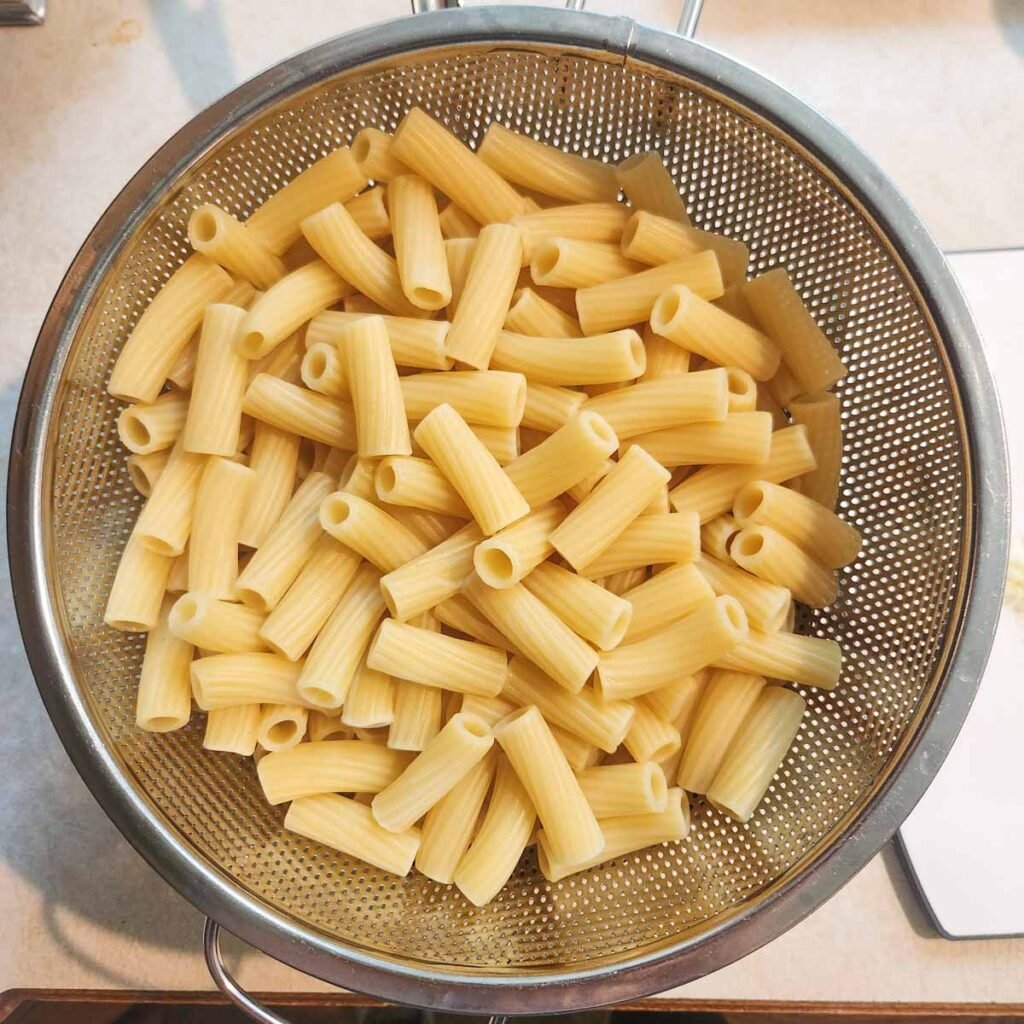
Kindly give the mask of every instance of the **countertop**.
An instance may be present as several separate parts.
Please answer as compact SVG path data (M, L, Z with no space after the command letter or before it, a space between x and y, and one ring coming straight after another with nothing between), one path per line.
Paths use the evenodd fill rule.
M47 305L81 239L121 186L165 138L208 103L265 66L330 35L407 12L405 0L359 5L320 0L285 5L277 0L54 0L44 28L0 30L0 328L0 429L5 456L20 379ZM698 36L776 78L836 120L902 187L946 250L992 250L1024 246L1024 133L1020 132L1019 97L1024 94L1024 8L1012 0L838 4L825 0L709 0ZM4 571L0 596L0 686L5 710L0 749L0 992L13 987L211 989L200 951L201 917L142 861L109 823L71 767L46 717L27 668ZM888 847L834 899L784 936L740 962L672 993L694 999L974 1002L1024 1002L1024 939L949 942L930 929L895 851ZM325 986L231 943L228 958L244 984L266 991L321 991ZM976 300L1018 316L1019 267L988 255ZM668 27L677 17L677 4L658 0L598 0L587 7ZM975 258L957 257L957 270Z

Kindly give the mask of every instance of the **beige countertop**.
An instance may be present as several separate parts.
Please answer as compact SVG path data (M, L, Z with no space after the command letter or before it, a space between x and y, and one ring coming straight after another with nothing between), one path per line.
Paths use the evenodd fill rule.
M179 0L59 0L41 29L0 30L0 325L0 426L5 453L21 375L47 304L80 241L119 188L165 138L205 105L268 64L329 35L407 12L406 0L360 5L329 0L208 0L203 4ZM823 0L708 0L699 37L765 71L833 117L902 187L946 249L988 249L1024 245L1024 133L1020 132L1019 97L1024 94L1024 8L1003 0L838 4ZM135 854L97 807L65 756L35 693L15 623L5 574L0 597L0 692L4 693L6 722L0 740L0 992L13 987L210 989L200 951L201 918ZM743 961L672 993L692 999L1024 1002L1024 939L948 942L930 930L895 852L888 848L833 900L787 934ZM322 990L324 986L230 943L229 959L245 985L263 990ZM677 3L658 0L594 0L588 7L668 27L677 16Z

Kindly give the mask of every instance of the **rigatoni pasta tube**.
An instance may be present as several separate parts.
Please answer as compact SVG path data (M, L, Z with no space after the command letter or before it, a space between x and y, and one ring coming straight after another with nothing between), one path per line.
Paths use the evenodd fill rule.
M400 876L410 873L420 840L419 830L412 828L400 831L386 830L377 823L368 807L353 799L333 794L323 794L296 799L291 805L284 819L285 829L358 858L378 868Z
M251 757L256 749L261 718L261 704L250 704L217 709L208 711L202 744L204 749L238 754Z
M233 286L233 279L227 271L198 253L184 262L158 292L134 327L117 358L107 388L110 394L124 401L154 402L178 357L201 322L205 307L221 300Z
M351 404L325 396L267 374L259 374L250 381L243 402L243 412L261 422L330 446L346 450L353 450L357 444L355 416Z
M395 680L395 695L394 716L387 734L387 744L390 748L406 751L422 751L426 746L440 731L442 724L444 692L440 689L402 680Z
M445 796L489 751L494 741L492 730L480 719L460 713L454 715L399 777L373 799L371 806L374 817L381 826L393 832L404 831L417 821Z
M477 439L461 416L447 403L433 409L414 430L415 438L460 495L483 532L490 536L529 513L529 505L483 444Z
M378 316L368 316L351 323L342 331L337 345L345 362L346 376L353 400L359 456L363 458L411 454L411 441L397 369L391 351L384 320Z
M405 116L395 132L391 154L429 181L482 225L507 221L523 211L524 201L505 180L440 124L419 108L412 108Z
M250 651L265 651L270 648L258 633L265 619L262 613L245 605L217 599L207 592L194 591L183 594L170 610L169 623L171 632L202 650L219 653L242 653Z
M842 439L839 401L833 393L818 392L794 398L787 404L794 424L806 426L809 443L816 459L816 468L805 475L801 481L802 493L831 510L835 508L842 460Z
M550 726L552 734L561 749L573 771L577 773L597 764L604 755L597 746L574 734L556 726Z
M439 215L439 223L444 239L469 238L477 238L481 229L481 225L455 203L451 201Z
M634 643L621 645L614 650L601 655L597 675L597 689L605 700L628 700L664 686L680 676L688 675L717 662L748 636L749 630L743 609L734 598L719 597L700 605L690 614L662 631Z
M666 809L668 789L664 773L657 763L650 762L592 767L577 774L578 782L598 820L642 813L657 813Z
M786 365L801 386L801 392L813 392L827 389L846 375L846 369L831 343L812 318L784 269L777 268L743 284L743 293L762 329L780 349Z
M170 454L168 448L164 450L144 455L134 454L128 457L125 461L129 478L138 493L147 498L151 496L154 487L167 464Z
M319 517L320 505L333 486L333 480L324 474L314 472L309 474L293 496L263 543L239 575L236 585L236 595L245 603L266 613L275 607L298 575L322 533Z
M689 373L691 358L688 351L654 333L648 323L645 327L642 336L646 352L646 368L637 383L653 381L666 377Z
M293 490L300 440L299 436L265 423L256 422L249 458L249 467L255 474L239 534L239 543L255 549L261 545L287 505Z
M491 587L503 589L518 583L551 554L553 549L548 539L549 535L566 516L566 509L560 502L553 501L537 508L523 519L479 544L474 553L474 567L481 580Z
M227 599L235 596L235 585L238 578L238 537L254 474L248 467L228 459L213 456L207 460L196 495L193 524L189 544L189 584L192 589L207 593L216 598Z
M300 374L303 385L311 390L331 397L349 399L350 393L343 358L336 345L324 341L307 347L300 366Z
M421 843L415 862L417 869L428 878L443 884L451 884L455 871L468 847L495 774L496 752L492 749L488 755L474 765L470 770L426 815L421 832Z
M716 594L727 594L736 598L743 606L753 629L772 632L781 628L792 605L792 596L786 588L754 576L730 562L726 562L706 554L697 564L697 569L710 585Z
M449 628L488 645L513 653L517 653L513 644L484 617L468 600L460 595L455 595L438 604L432 611L437 620Z
M255 301L243 320L236 343L239 353L252 361L267 354L315 315L342 298L351 288L324 261L315 261L296 270L282 278Z
M677 777L679 785L691 793L705 794L712 783L734 738L742 726L764 687L765 681L762 676L718 670L713 673L705 689L691 727Z
M623 230L621 244L623 255L644 264L657 265L708 249L714 251L718 259L725 285L744 280L749 260L749 249L743 242L688 226L645 210L639 210L631 216Z
M690 223L684 202L660 155L653 151L645 151L630 156L618 164L615 170L617 180L635 210L647 210L656 215L672 219L686 225Z
M616 244L550 236L535 246L530 265L531 276L535 284L548 287L579 289L635 274L644 269L642 264L626 258Z
M385 511L371 502L344 491L339 491L326 497L321 507L320 520L323 527L334 538L361 555L383 572L390 572L426 552L429 548L422 540Z
M449 357L478 369L488 369L517 284L521 257L521 244L518 230L507 224L490 224L482 229L476 243L468 273L446 341L446 353Z
M367 666L394 677L425 685L487 697L497 697L504 685L507 672L507 658L505 652L479 643L459 639L392 619L384 619L367 653Z
M532 834L536 820L536 811L526 790L507 757L499 754L494 785L483 821L469 848L459 862L453 874L453 882L474 906L486 905L510 878Z
M574 318L543 298L531 288L524 287L516 290L504 322L504 328L509 331L532 336L577 337L583 335L578 323Z
M386 674L369 667L364 658L358 667L346 697L341 716L342 722L355 728L372 729L387 727L393 722L395 714L396 681Z
M307 737L312 743L331 739L349 739L353 737L354 731L342 723L339 715L315 710L311 710L309 714L307 733Z
M385 199L386 195L385 189L379 185L364 192L345 203L345 207L362 232L369 238L373 240L385 238L392 234L392 225Z
M681 744L680 732L671 723L661 718L651 706L642 701L637 701L634 719L622 743L631 756L638 762L653 761L662 761L671 756L678 750Z
M182 728L190 720L192 696L189 671L193 653L193 645L177 635L170 629L169 616L174 599L168 596L162 602L157 623L148 633L136 698L136 726L148 732L167 732Z
M646 355L639 335L633 330L620 330L606 334L597 334L587 337L545 338L501 332L491 358L492 368L521 373L531 381L549 385L583 385L621 382L635 378L644 372Z
M522 657L514 657L510 663L508 678L501 697L522 706L536 705L546 720L553 726L557 726L594 744L610 754L621 744L632 722L635 712L633 705L624 701L602 700L592 688L586 687L573 694L558 686L536 666Z
M718 422L698 422L642 434L632 439L661 464L672 468L685 465L753 464L765 461L769 457L773 427L772 417L768 412L734 412Z
M544 604L520 583L501 590L492 589L474 575L464 589L465 595L478 610L524 654L560 685L572 693L581 690L598 662L598 653L574 633Z
M527 381L521 374L493 370L489 371L458 371L442 373L422 373L401 377L401 389L406 411L411 421L421 420L440 404L448 403L470 424L504 427L516 427L523 418L527 397Z
M186 452L180 440L172 450L166 466L155 486L152 494L140 513L131 535L143 545L155 553L167 556L177 556L183 552L192 528L195 499L206 461L204 456Z
M689 676L684 676L665 686L641 696L637 702L645 704L660 718L673 723L678 729L681 717L686 715L691 706L698 704L706 684L705 676L710 676L711 671L706 669Z
M538 834L538 862L544 877L553 882L639 850L660 844L685 839L689 832L690 818L688 799L684 790L672 787L667 794L665 810L606 819L602 821L602 831L605 837L605 846L599 853L584 861L571 863L558 859L545 829Z
M585 860L599 853L605 842L601 829L566 759L537 706L522 709L503 719L495 728L494 735L523 784L558 857L569 862Z
M671 475L640 448L635 446L630 448L609 473L550 536L551 545L572 565L578 569L592 562L611 545L651 500L659 488L668 482Z
M153 629L159 620L161 605L173 561L172 557L158 554L143 545L139 539L132 535L123 550L104 610L104 621L109 627L128 632L144 632Z
M536 507L567 491L575 484L598 470L618 445L618 438L604 419L596 413L585 410L573 417L538 446L520 456L505 467L505 473L530 505Z
M522 214L514 219L513 224L521 231L525 259L531 260L539 244L550 237L559 237L607 243L618 243L629 216L628 208L614 201L585 203L554 207Z
M799 730L806 703L798 693L776 686L764 688L736 735L707 792L708 801L715 807L741 823L749 820L782 763Z
M265 750L272 752L288 750L298 745L305 733L308 719L308 709L298 705L283 705L265 704L262 708L258 733L258 743Z
M235 341L246 313L237 306L214 304L207 307L204 315L188 412L183 432L185 451L230 457L238 450L243 400L248 382L249 370L248 360L236 351Z
M401 175L392 180L388 189L388 201L397 266L403 290L411 302L419 308L433 311L445 307L451 299L451 287L434 190L429 182L415 175Z
M453 363L444 353L445 342L450 325L447 321L395 316L389 314L383 316L394 361L400 366L430 369L450 369ZM342 329L365 314L326 310L311 320L306 330L305 341L307 349L313 345L322 342L336 345Z
M832 639L813 637L779 631L767 633L751 631L750 636L726 654L716 659L716 667L757 674L829 690L834 689L840 678L842 663L842 652L838 643Z
M399 175L408 173L409 169L392 154L393 136L375 127L364 127L354 137L351 147L351 154L366 177L373 180L386 182Z
M579 290L576 296L576 303L580 324L586 334L591 335L623 328L649 319L655 303L659 296L674 285L684 285L701 298L711 300L719 297L723 291L721 272L715 254L709 250L622 278Z
M409 506L456 517L469 518L469 510L459 495L445 477L429 460L398 456L383 459L377 467L374 479L376 495L381 501L394 505Z
M445 252L452 289L452 297L447 310L449 321L453 319L457 311L476 249L477 238L458 238L445 240Z
M815 608L827 607L837 596L836 574L777 531L767 526L748 526L736 535L730 548L731 557L742 567L762 579L788 589L796 600Z
M280 704L295 704L300 702L296 686L301 666L273 653L247 652L238 654L217 654L202 657L192 661L190 668L193 695L200 708L207 711L219 708L255 703Z
M621 640L627 643L641 639L684 617L702 603L713 599L716 594L694 564L682 564L669 567L624 594L623 598L631 607L631 616L628 628Z
M343 704L361 660L386 610L379 586L379 574L372 566L363 564L314 642L301 670L297 685L303 700L316 707L332 710Z
M729 547L734 536L741 528L733 516L726 512L701 525L701 544L702 550L723 561L731 561L729 554Z
M132 405L122 411L117 420L117 432L122 443L135 454L150 454L171 447L179 436L185 424L190 396L187 392L169 391L152 402Z
M195 209L190 216L187 228L189 241L193 248L230 271L248 280L259 289L268 289L288 272L283 260L272 252L257 234L215 204L203 204Z

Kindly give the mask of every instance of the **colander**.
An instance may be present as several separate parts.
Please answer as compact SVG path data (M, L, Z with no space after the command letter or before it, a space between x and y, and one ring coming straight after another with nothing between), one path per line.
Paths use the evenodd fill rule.
M44 702L79 772L122 832L163 876L211 919L280 960L338 985L402 1003L476 1013L548 1013L612 1003L682 984L737 959L787 929L836 891L888 840L933 777L964 719L989 650L1005 572L1008 526L1006 451L995 392L975 330L950 272L921 224L882 174L831 124L777 85L707 47L618 17L536 8L489 7L424 14L339 37L285 61L236 90L192 121L156 154L116 199L79 252L45 320L29 369L15 426L9 492L11 567L21 627ZM144 638L104 628L101 615L117 559L139 507L113 426L119 406L104 389L115 356L150 298L187 255L188 211L209 200L243 217L294 175L368 124L391 130L414 103L424 107L473 144L492 119L582 154L612 161L656 148L678 182L696 224L748 242L754 273L783 264L851 371L841 386L845 448L840 510L865 535L863 555L843 572L837 604L809 615L802 628L843 643L843 681L835 692L805 690L809 710L797 740L754 819L740 826L695 800L691 836L549 884L527 858L493 904L476 910L457 891L416 875L400 880L282 830L283 810L265 805L250 761L201 750L202 721L166 736L137 732L132 709ZM206 936L217 981L241 1001L216 956L216 928Z

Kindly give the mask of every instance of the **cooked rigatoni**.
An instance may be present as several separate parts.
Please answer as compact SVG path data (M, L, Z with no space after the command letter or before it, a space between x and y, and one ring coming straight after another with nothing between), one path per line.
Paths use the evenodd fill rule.
M662 217L666 217L686 225L690 223L684 202L660 155L652 150L635 154L624 160L616 167L615 172L618 183L625 192L634 210L645 210Z
M135 454L150 454L170 448L178 438L185 424L190 395L185 392L169 391L152 402L133 405L123 410L117 421L117 432L122 443Z
M482 226L472 218L454 202L449 202L445 208L439 215L439 223L444 239L477 238Z
M729 550L732 540L741 528L733 516L728 513L724 513L701 525L701 546L703 551L720 560L726 562L731 561Z
M192 529L189 541L189 587L221 599L233 598L239 574L238 538L245 506L248 500L254 474L248 467L227 459L212 457L207 460L196 494Z
M646 369L639 379L638 383L653 381L670 376L687 374L690 368L691 358L689 352L652 331L648 322L644 328L642 336L646 353Z
M815 608L827 607L837 597L837 582L835 573L821 564L818 560L771 527L758 525L745 527L734 539L730 547L730 555L736 563L756 576L789 590L796 600Z
M257 737L258 744L266 751L273 752L288 750L298 745L307 730L308 710L300 705L284 705L266 704L262 707Z
M239 754L252 757L256 750L261 719L261 704L250 704L216 709L207 712L206 724L203 739L203 749Z
M626 258L616 244L550 236L535 246L530 265L531 277L535 284L548 287L577 289L588 287L634 274L644 269L644 265Z
M249 502L245 511L239 535L240 544L252 548L258 548L264 541L290 500L294 484L299 451L300 437L266 423L256 422L249 457L249 467L254 473Z
M533 336L576 337L582 334L579 324L574 318L543 298L531 288L525 287L516 290L513 294L512 301L503 326L508 331Z
M632 607L628 629L621 638L622 642L635 642L684 617L702 603L713 599L715 592L693 563L670 566L624 594L623 599Z
M428 369L451 369L452 361L444 354L445 342L450 324L443 320L426 320L387 314L383 316L394 361L398 366ZM326 310L312 319L306 329L305 342L307 349L318 343L337 344L342 329L355 320L366 314Z
M337 540L365 558L383 573L388 573L426 552L429 548L420 538L383 509L369 501L344 491L339 491L326 497L321 507L320 520L322 527Z
M729 595L736 598L744 608L753 629L771 632L781 629L792 606L792 596L786 588L754 576L735 565L731 560L726 562L706 553L695 566L717 595Z
M164 732L176 730L188 723L191 713L191 698L190 667L194 646L171 629L169 618L174 599L169 596L163 599L157 622L148 633L136 698L136 725L141 729L150 732Z
M442 373L420 373L401 377L401 390L409 420L420 421L440 404L451 405L469 424L502 427L515 427L522 421L527 400L527 383L522 374L493 370L489 371L458 371Z
M668 789L664 773L657 763L649 762L591 767L576 775L585 796L598 820L640 813L657 813L663 811L667 804Z
M201 657L192 662L190 668L192 692L198 706L204 711L246 704L295 704L300 701L296 685L302 666L279 655L270 653L247 652L239 654L218 654Z
M406 751L422 751L431 740L439 733L442 726L444 690L402 680L395 680L394 718L387 733L387 745L394 749Z
M618 243L629 216L629 209L616 202L594 202L554 207L523 214L514 219L513 224L521 231L525 260L531 260L539 244L550 238L555 237L605 243Z
M633 721L623 741L624 746L635 761L655 761L660 762L672 756L681 747L681 739L679 731L672 723L660 717L653 707L643 701L637 701L635 705L635 713Z
M566 424L579 410L588 397L583 393L565 388L527 382L526 398L521 427L537 430L546 433L553 433Z
M452 297L447 310L449 321L453 319L457 311L466 282L476 249L477 238L466 238L446 239L445 244L445 252L452 289Z
M380 501L393 505L408 506L451 516L469 518L469 510L459 495L439 470L429 460L400 456L383 459L377 467L374 480L376 494Z
M358 132L352 141L351 154L366 177L372 180L386 182L401 174L407 174L409 169L392 154L393 136L375 127L365 127Z
M624 382L640 376L644 372L646 355L640 336L633 330L620 330L606 334L593 334L588 337L545 338L501 332L491 358L492 368L522 373L529 381L550 385L581 385Z
M183 442L179 441L172 449L165 468L137 520L131 536L143 546L157 554L172 557L183 553L192 528L195 499L207 458L184 451Z
M246 279L259 289L268 289L288 272L285 264L262 240L259 235L214 204L204 204L192 211L187 228L189 241L193 248L228 270Z
M242 653L250 651L267 651L269 647L259 634L265 618L261 612L246 605L220 600L205 592L194 591L183 594L172 606L168 621L171 632L195 647L213 653Z
M349 399L350 393L343 358L336 345L328 342L320 342L307 347L302 359L300 370L301 381L306 388L331 397Z
M769 413L753 411L732 413L717 422L699 422L641 434L631 440L642 447L662 465L672 468L680 466L732 464L753 464L766 461L770 453L773 422ZM699 374L689 374L682 378L668 378L684 380Z
M333 447L345 450L354 450L357 442L354 410L348 403L322 395L262 372L251 380L243 401L243 412L261 422Z
M411 302L419 308L432 311L445 307L451 299L451 287L434 190L429 182L415 175L401 175L392 179L388 189L388 201L397 266L403 290Z
M565 518L567 510L560 502L552 501L535 509L526 517L479 544L474 552L474 567L478 576L490 587L504 589L521 581L554 551L548 539L550 534Z
M143 455L139 454L130 455L125 461L129 477L133 485L140 495L146 498L150 497L159 478L167 464L171 450L165 449L160 451Z
M816 467L805 475L801 481L802 493L831 510L835 508L842 460L842 439L839 401L834 394L826 392L816 392L796 397L787 403L793 422L806 428L808 441L816 459Z
M601 554L579 567L579 571L589 578L595 579L654 564L672 564L692 562L700 556L699 526L695 512L644 515L634 519Z
M769 633L751 631L749 637L715 660L716 667L756 674L829 690L834 689L839 682L842 664L841 647L833 640L778 631Z
M346 209L364 234L374 240L385 238L392 234L392 225L387 206L386 199L387 191L381 186L376 186L355 197L344 204Z

